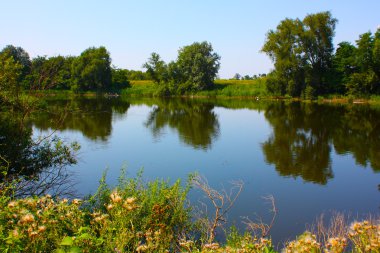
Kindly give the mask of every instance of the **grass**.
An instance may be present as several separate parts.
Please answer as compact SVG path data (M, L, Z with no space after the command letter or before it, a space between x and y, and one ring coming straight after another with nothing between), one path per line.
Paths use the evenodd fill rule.
M190 92L186 94L187 96L210 97L261 97L266 96L265 79L261 78L262 79L250 80L216 80L215 85L212 89L203 91L194 92ZM157 85L155 85L153 81L146 80L142 81L131 81L131 87L123 90L122 93L123 95L132 96L143 96L150 97L155 96L157 90Z
M259 79L251 80L216 80L214 88L211 90L202 91L194 93L194 95L212 97L263 97L267 96L264 77Z

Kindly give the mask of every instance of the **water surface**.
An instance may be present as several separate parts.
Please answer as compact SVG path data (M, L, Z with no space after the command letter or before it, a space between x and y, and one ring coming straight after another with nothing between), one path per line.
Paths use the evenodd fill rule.
M378 214L380 201L380 108L363 105L322 105L310 103L265 102L246 100L144 99L105 99L52 100L48 104L58 112L64 108L71 111L60 124L54 123L61 116L41 113L35 116L33 121L34 135L44 134L58 128L57 134L69 141L78 141L82 146L79 163L73 169L76 173L77 191L84 195L95 191L104 170L108 167L108 183L116 184L121 167L127 166L128 175L134 176L140 168L144 167L144 176L147 180L157 178L168 178L173 181L180 178L185 180L190 173L197 172L207 178L210 185L218 189L229 188L230 180L243 180L244 189L228 217L229 221L242 229L244 217L253 219L257 216L269 222L270 218L270 206L262 197L274 195L278 215L271 234L276 242L291 238L305 230L305 225L313 222L319 214L333 211L342 211L360 217L369 213ZM195 204L199 199L206 201L197 190L192 190L189 197Z

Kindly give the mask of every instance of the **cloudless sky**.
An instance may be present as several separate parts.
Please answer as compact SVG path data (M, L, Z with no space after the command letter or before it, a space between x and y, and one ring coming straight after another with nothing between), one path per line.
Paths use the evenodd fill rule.
M259 52L265 40L265 36L269 29L275 29L278 23L286 17L302 19L305 15L322 11L330 11L339 22L336 29L335 44L344 41L355 42L359 35L368 31L374 32L380 24L380 0L268 0L262 1L252 0L104 0L0 0L0 49L9 44L23 47L32 57L39 55L55 56L59 55L78 55L85 49L91 46L105 46L110 52L114 65L121 68L140 69L152 52L158 52L165 61L175 60L179 48L197 41L211 41L215 51L221 56L221 68L219 73L222 78L230 78L236 73L249 75L268 72L273 66L267 55Z

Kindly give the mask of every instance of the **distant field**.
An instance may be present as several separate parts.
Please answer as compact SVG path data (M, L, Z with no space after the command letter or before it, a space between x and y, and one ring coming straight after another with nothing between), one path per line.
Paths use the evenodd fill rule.
M247 97L266 96L265 82L265 78L261 78L254 80L216 80L214 88L210 90L203 91L186 94L193 96L218 97ZM139 80L137 81L130 81L132 87L123 90L123 95L138 96L151 96L155 95L156 87L152 80Z

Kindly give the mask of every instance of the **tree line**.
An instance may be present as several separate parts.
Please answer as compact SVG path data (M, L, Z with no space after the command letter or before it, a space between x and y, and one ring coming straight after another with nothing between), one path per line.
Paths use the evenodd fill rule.
M269 75L267 82L267 88L270 93L278 95L287 95L306 98L312 98L319 95L332 94L341 94L359 96L364 96L380 93L380 28L373 34L369 32L360 35L355 46L348 42L340 42L334 54L333 40L337 19L333 18L330 11L307 15L303 20L297 19L288 19L282 20L275 30L270 30L267 34L265 43L261 51L266 53L274 63L274 69Z
M269 94L280 96L302 97L308 99L327 94L339 94L365 97L374 94L380 94L380 28L373 34L369 32L360 35L355 45L348 42L341 42L335 51L333 41L337 19L333 18L330 12L322 12L314 14L309 14L303 20L287 18L281 21L275 30L271 30L267 33L265 42L261 50L269 56L274 64L274 70L267 75L251 76L247 75L243 77L237 74L232 78L246 80L259 78L266 76L266 87ZM153 80L157 85L157 96L175 95L213 89L220 65L220 57L213 49L211 44L206 42L197 42L179 49L177 59L168 63L164 62L158 53L152 53L148 60L143 66L147 71L139 71L115 68L111 66L110 54L105 47L92 47L85 50L78 56L59 56L51 57L41 56L31 59L24 49L10 45L6 46L0 53L0 91L5 90L10 91L16 94L23 89L38 90L51 88L75 91L115 91L129 87L129 80Z
M40 56L31 59L29 55L23 48L11 45L7 45L0 53L0 91L10 91L17 94L21 89L28 90L42 90L54 88L59 90L86 91L101 91L118 90L129 86L129 80L149 80L150 78L145 72L141 71L115 68L111 66L111 59L110 54L105 47L91 47L85 50L78 56L56 56L52 57Z

